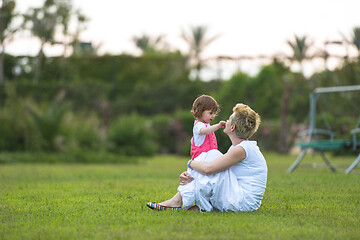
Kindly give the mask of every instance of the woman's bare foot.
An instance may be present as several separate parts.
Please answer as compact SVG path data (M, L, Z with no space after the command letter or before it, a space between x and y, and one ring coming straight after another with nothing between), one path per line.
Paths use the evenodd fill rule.
M179 192L177 192L177 194L173 197L170 199L160 203L157 203L163 206L172 207L182 207L182 200L181 196Z

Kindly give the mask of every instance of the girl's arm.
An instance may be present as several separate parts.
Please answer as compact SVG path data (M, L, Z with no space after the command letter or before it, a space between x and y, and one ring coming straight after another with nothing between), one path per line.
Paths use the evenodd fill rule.
M225 128L225 126L226 122L224 121L220 121L220 122L209 127L202 127L200 130L200 134L205 135L206 135L210 134L216 131L221 128Z
M190 160L188 164L189 167L203 174L208 175L223 171L241 161L246 158L246 153L242 146L237 146L228 151L227 153L211 162L198 161L194 160Z

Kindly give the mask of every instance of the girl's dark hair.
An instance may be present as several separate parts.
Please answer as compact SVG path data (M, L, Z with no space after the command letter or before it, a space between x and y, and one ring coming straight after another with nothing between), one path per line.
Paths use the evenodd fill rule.
M206 95L200 95L194 102L191 111L192 115L197 119L201 117L203 112L207 110L211 110L215 112L216 113L218 113L219 109L219 106L215 99L210 96Z

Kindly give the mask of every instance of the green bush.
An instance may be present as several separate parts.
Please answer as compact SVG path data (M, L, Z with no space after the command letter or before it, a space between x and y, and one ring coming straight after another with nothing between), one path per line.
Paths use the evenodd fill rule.
M190 111L190 107L189 110L179 110L175 113L176 123L179 127L177 131L177 153L181 155L188 156L190 156L190 140L193 134L192 131L194 122L194 118L191 114Z
M173 116L161 114L163 115L157 115L152 118L152 124L153 128L156 133L156 141L159 145L159 153L167 154L171 153L175 153L177 152L176 147L176 129L174 128L176 120L172 117Z
M178 110L175 114L167 115L157 115L152 118L153 126L156 133L156 140L159 145L159 153L168 153L180 155L189 156L190 152L190 139L192 135L192 130L194 119L190 112L191 111L182 111Z
M262 151L273 151L277 149L278 147L279 136L280 128L280 122L279 120L273 121L266 120L262 120L262 121L257 132L253 135L252 139L257 141L258 142L258 146L260 147Z
M110 151L117 153L121 155L134 156L149 156L153 155L157 152L158 146L157 142L155 140L156 138L153 130L151 121L145 119L145 117L140 116L134 113L130 115L125 115L121 117L117 120L112 122L108 130L108 141L109 145L108 147Z
M68 106L62 103L60 99L55 99L48 108L42 111L38 109L34 109L33 107L26 107L27 112L30 114L39 134L40 134L42 139L41 144L42 149L48 151L55 151L61 149L57 149L56 139L59 135L62 124L63 118L65 114L68 110Z
M100 121L99 117L92 113L88 114L82 113L75 114L72 112L68 112L64 118L64 126L62 132L63 137L64 135L64 148L68 151L76 151L80 150L85 151L97 151L101 150L105 148L104 140L105 134Z
M6 96L3 107L0 110L0 151L32 151L41 149L40 142L40 136L37 132L34 125L29 116L25 110L25 104L30 105L32 104L31 100L27 99L22 99L18 97L12 84L5 84L5 96Z

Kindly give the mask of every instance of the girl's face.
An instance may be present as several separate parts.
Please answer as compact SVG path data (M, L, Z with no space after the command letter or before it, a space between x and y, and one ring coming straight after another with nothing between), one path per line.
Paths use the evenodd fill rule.
M216 115L216 112L215 112L211 110L205 110L205 112L204 110L200 119L201 122L208 123L208 124L212 122L214 119Z

